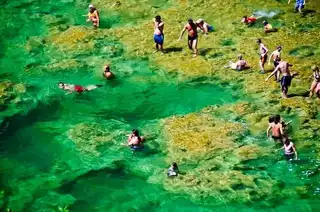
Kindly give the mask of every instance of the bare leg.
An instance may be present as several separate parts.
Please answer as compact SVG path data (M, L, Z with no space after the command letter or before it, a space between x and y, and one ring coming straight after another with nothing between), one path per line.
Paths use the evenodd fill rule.
M315 89L316 88L318 83L314 81L313 81L311 85L310 90L309 97L312 97L314 93Z
M263 62L261 58L259 62L259 63L261 71L263 74L265 72L264 67L264 60Z
M284 98L288 98L287 94L288 92L288 87L283 85L282 88L282 97Z
M276 76L276 80L279 81L280 79L280 73L281 75L280 71L277 71L276 75L274 76Z
M164 53L163 44L160 44L160 49L162 53Z
M194 56L195 58L198 54L198 50L197 47L198 41L197 39L193 40L192 45L192 47L194 52Z
M88 85L90 86L86 86L85 88L88 92L89 91L93 90L99 87L101 87L101 85Z
M192 40L188 40L188 47L191 51L192 47Z

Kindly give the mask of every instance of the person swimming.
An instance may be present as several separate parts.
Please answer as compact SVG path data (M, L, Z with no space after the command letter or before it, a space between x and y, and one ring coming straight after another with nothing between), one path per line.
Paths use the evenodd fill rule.
M207 32L211 32L215 30L214 29L212 25L210 25L202 19L198 19L196 22L196 24L198 28L197 30L199 29L206 35L209 33Z
M90 22L91 21L94 27L99 27L100 23L100 19L98 10L91 4L89 6L89 13L87 14L88 20L87 18L87 22Z
M284 157L288 160L294 160L292 159L298 160L298 154L294 143L291 142L288 137L284 137L283 140L284 145L283 146L281 149L284 149Z
M264 28L264 32L266 33L275 32L277 31L277 28L273 28L273 26L269 23L267 21L263 21Z
M280 115L276 115L275 117L270 117L269 120L269 126L267 130L267 137L269 137L270 131L271 129L272 133L272 137L275 141L280 140L281 142L281 139L284 133L283 132L283 127L280 121L281 120Z
M257 19L259 19L262 17L256 17L253 15L249 17L245 16L244 15L241 21L243 23L249 25L254 25L252 24L256 23Z
M188 20L188 24L185 25L182 31L178 40L180 41L183 35L186 30L188 31L188 46L191 51L192 49L194 54L193 57L196 57L198 55L198 51L197 47L198 43L198 39L197 26L195 22L190 18Z
M239 55L238 57L238 61L235 63L234 63L231 61L229 61L229 65L228 65L224 67L230 68L234 70L240 71L246 69L250 68L249 67L247 63L243 58L242 55Z
M174 162L169 168L167 172L167 176L170 177L177 177L179 173L179 171L177 163Z
M161 19L161 16L157 15L154 19L154 41L156 44L156 51L159 51L159 48L163 54L164 52L163 46L164 40L164 32L163 34L164 27L164 23Z
M68 84L61 82L59 82L58 85L59 88L63 90L70 91L66 94L74 93L73 92L81 93L85 91L90 91L95 89L99 87L101 87L101 85L94 85L84 86L86 87L78 85Z
M114 74L110 71L110 67L107 63L104 67L104 69L103 76L108 80L113 79L115 77Z
M310 76L310 80L311 78L315 78L314 79L311 85L310 90L309 97L311 98L314 94L315 92L319 98L320 94L319 96L320 90L320 72L318 67L314 65L314 66L311 67L313 72L314 73Z
M142 150L144 148L143 143L145 140L144 136L140 136L138 130L134 129L133 129L131 134L128 137L127 144L123 144L121 145L129 146L131 150L135 151L136 150Z

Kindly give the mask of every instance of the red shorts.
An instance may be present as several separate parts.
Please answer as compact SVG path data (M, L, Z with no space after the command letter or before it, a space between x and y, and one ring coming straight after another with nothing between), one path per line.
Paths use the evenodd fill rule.
M75 91L79 93L81 93L86 89L84 87L77 85L75 85L74 88Z

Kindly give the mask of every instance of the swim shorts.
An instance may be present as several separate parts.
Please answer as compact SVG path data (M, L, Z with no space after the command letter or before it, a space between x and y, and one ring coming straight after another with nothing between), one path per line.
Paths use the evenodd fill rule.
M281 140L282 137L280 136L273 136L271 137L275 140Z
M294 158L294 154L284 154L284 157L288 160L292 160Z
M190 41L197 40L198 36L197 35L192 37L190 36L188 36L188 40Z
M154 41L157 45L158 44L162 45L164 41L164 36L162 35L158 35L154 34Z
M74 88L75 91L79 93L81 93L86 89L84 87L77 85L75 85Z
M281 79L281 86L284 87L289 87L291 84L292 77L290 76L283 76Z
M213 26L208 26L208 32L210 32L214 31L214 30Z
M133 145L129 148L133 151L138 151L143 149L145 147L142 145Z
M275 68L276 67L280 64L279 63L278 61L274 61L273 63Z

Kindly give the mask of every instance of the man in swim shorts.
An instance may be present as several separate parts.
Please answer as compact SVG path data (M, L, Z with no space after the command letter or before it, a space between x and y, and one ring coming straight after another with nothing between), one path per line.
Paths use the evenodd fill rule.
M265 81L268 81L269 78L280 70L282 74L282 77L280 81L281 85L282 95L283 98L288 98L287 93L288 93L288 89L291 84L292 78L294 77L294 73L292 76L289 69L290 66L294 66L285 61L280 61L279 64L271 74L267 77Z
M99 27L100 23L100 19L98 10L91 4L89 6L89 13L87 15L88 17L87 22L90 22L91 21L94 27Z
M164 38L164 32L163 34L164 27L164 23L159 15L157 15L154 19L154 41L156 44L156 51L159 51L159 46L161 51L163 54L164 52L163 48Z
M281 121L280 115L276 115L275 117L270 117L269 120L269 126L267 130L267 137L269 137L270 129L272 132L272 137L275 141L279 140L281 143L281 139L284 133L283 131L283 127Z
M190 50L193 50L194 56L192 57L196 57L198 54L197 43L198 45L198 39L197 26L195 22L190 18L189 20L188 18L188 24L185 25L180 35L179 39L180 41L183 35L186 30L188 31L188 46Z
M265 73L265 71L264 66L267 60L268 55L267 57L268 50L262 42L261 39L257 39L257 44L259 45L260 59L259 64L261 69L261 73Z
M81 93L85 91L90 91L95 89L99 87L101 87L101 85L90 85L85 87L83 86L70 84L66 84L62 82L59 82L58 85L59 88L63 90L70 91L66 94L74 93L73 92Z
M302 10L305 6L305 0L296 0L295 9L296 12L300 11L298 12L302 13ZM291 0L288 0L288 4L290 4Z

